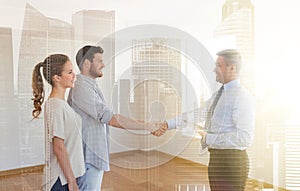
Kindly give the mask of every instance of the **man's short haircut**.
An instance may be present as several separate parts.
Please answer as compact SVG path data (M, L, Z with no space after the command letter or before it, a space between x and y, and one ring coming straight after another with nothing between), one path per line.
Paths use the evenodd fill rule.
M220 51L215 55L221 56L225 58L226 65L228 66L234 64L236 65L236 69L238 73L239 73L242 66L242 59L240 53L235 49L227 49Z
M85 60L86 59L87 59L91 62L93 62L94 55L97 53L103 54L102 53L104 52L102 48L99 46L95 46L87 45L78 50L78 51L76 55L76 62L80 70L82 70L82 65Z

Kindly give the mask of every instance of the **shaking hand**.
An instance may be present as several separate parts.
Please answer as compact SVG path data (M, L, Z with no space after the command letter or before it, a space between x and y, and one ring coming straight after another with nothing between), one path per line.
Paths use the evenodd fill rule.
M158 137L162 135L167 131L168 127L168 125L166 121L158 123L158 129L150 133L153 135L156 136L158 136Z

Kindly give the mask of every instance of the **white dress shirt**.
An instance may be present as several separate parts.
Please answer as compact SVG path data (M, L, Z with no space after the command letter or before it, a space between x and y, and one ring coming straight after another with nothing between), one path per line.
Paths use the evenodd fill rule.
M255 111L254 100L250 93L244 88L240 84L240 80L234 80L224 84L224 89L220 98L214 110L214 112L211 118L211 125L209 129L206 129L207 133L205 142L209 148L222 149L236 149L243 150L250 146L253 140L254 135L255 119ZM174 119L167 120L168 125L169 129L173 129L177 127L182 127L188 123L185 123L191 121L198 122L202 122L203 119L205 119L207 109L212 103L214 99L215 93L207 102L205 108L201 108L196 112L199 112L199 116L195 120L195 117L188 117L194 115L189 115L185 113L178 117Z

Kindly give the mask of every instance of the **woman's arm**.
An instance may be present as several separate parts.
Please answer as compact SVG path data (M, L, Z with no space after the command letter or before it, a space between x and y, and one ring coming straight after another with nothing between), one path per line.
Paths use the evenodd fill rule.
M64 141L63 139L57 137L53 137L53 139L52 141L54 154L56 155L58 162L66 178L68 183L68 187L70 191L79 191L79 189L76 182L76 179L72 170L69 158L68 153L65 146Z

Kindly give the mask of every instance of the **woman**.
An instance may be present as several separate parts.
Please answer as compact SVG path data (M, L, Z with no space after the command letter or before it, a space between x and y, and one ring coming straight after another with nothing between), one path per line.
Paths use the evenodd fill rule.
M72 64L66 55L58 54L48 56L44 61L37 64L33 70L32 81L33 94L34 98L32 98L34 107L32 114L34 118L38 118L42 110L41 106L44 100L44 95L43 78L51 85L51 92L44 106L44 112L46 132L46 161L45 172L46 176L43 186L43 190L68 190L75 191L79 190L76 182L76 178L82 176L84 173L84 164L81 135L81 119L79 115L74 112L64 99L65 95L66 89L74 87L75 75ZM41 75L41 68L44 76Z

